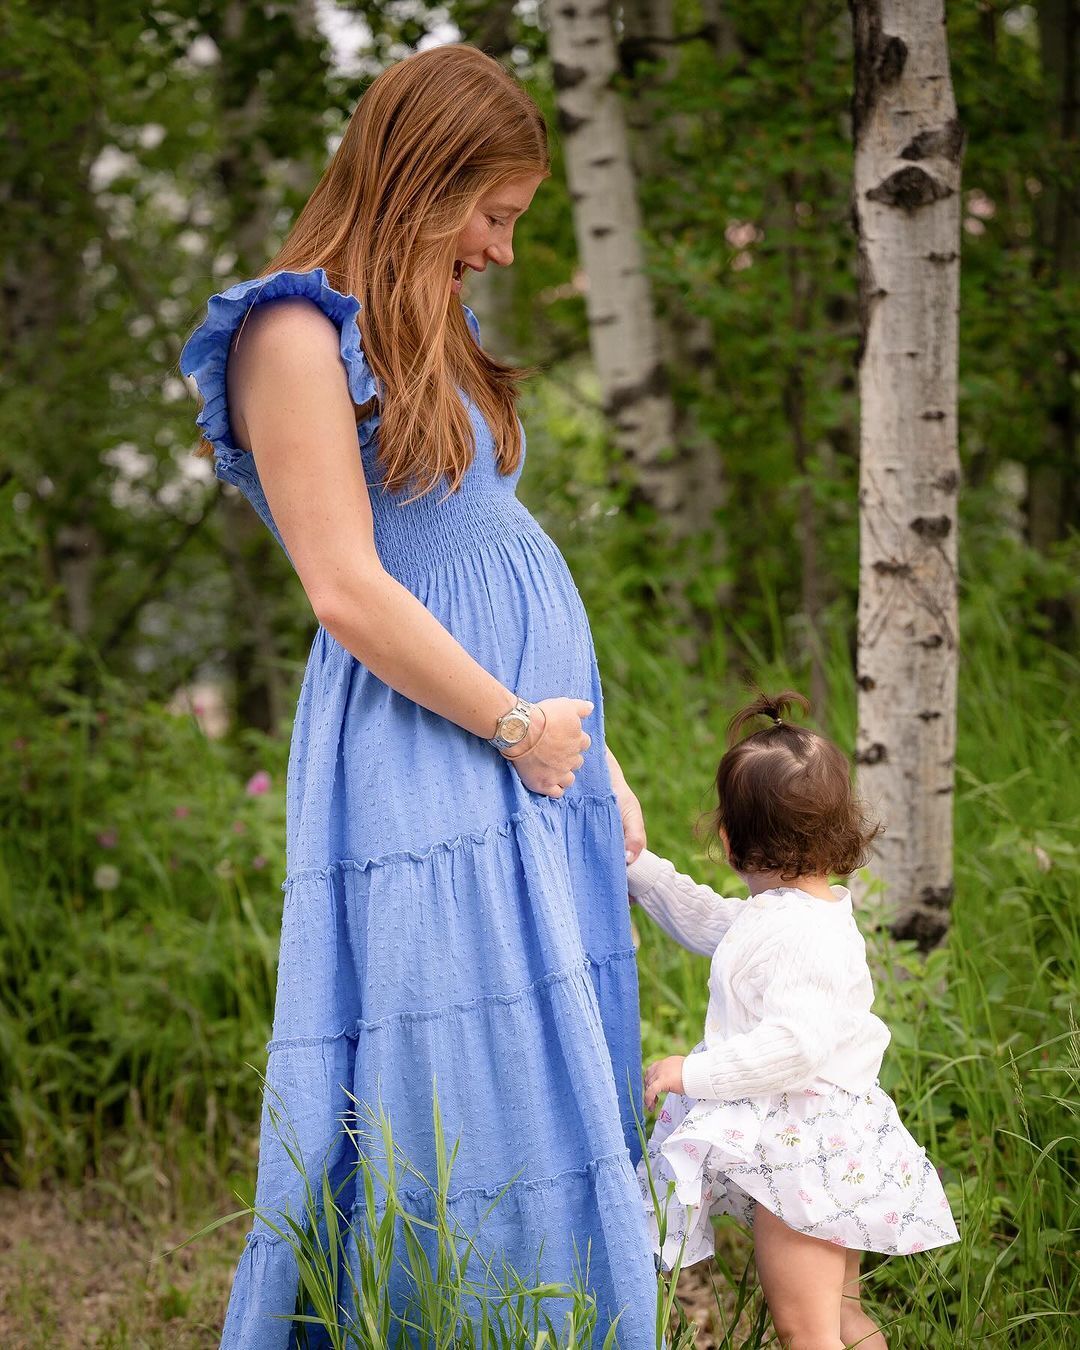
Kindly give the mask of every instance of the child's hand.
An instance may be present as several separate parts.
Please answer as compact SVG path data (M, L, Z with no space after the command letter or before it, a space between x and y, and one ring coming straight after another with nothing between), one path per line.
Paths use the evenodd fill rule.
M652 1064L646 1069L644 1079L646 1109L652 1110L661 1093L671 1091L683 1093L682 1070L685 1057L676 1055L667 1057Z

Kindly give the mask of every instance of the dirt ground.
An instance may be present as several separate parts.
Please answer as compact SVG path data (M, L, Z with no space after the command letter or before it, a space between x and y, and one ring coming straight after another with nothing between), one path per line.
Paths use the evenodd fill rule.
M84 1192L23 1192L0 1189L0 1348L11 1350L216 1350L232 1273L247 1229L241 1219L168 1256L162 1255L204 1225L206 1213L228 1213L228 1202L185 1221L132 1215L113 1199ZM698 1348L713 1350L720 1344L713 1327L715 1304L706 1263L682 1273L678 1294L688 1317L699 1322ZM746 1251L729 1253L740 1270Z

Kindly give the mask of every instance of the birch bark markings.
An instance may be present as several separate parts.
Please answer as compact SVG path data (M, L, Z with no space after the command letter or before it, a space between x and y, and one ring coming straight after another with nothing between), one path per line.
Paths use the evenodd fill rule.
M633 464L637 488L662 519L679 532L686 492L674 459L675 420L663 373L660 343L641 242L642 223L623 110L613 83L617 65L610 4L603 0L551 0L546 9L560 132L563 141L579 256L587 279L586 301L591 348L617 445Z
M859 244L860 356L860 573L858 627L858 770L860 790L887 823L873 870L887 885L885 900L893 932L931 947L945 933L953 893L952 838L957 663L957 496L959 477L956 424L961 160L963 144L949 73L943 0L852 0L855 48L855 218Z

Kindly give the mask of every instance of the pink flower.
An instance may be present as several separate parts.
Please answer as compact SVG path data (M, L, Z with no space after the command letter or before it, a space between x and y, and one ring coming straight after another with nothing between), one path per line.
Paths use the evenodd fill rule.
M109 849L116 848L118 841L118 835L115 829L111 828L101 832L96 836L97 842L102 848Z
M252 867L256 870L262 870L267 864L267 859L261 855L256 855L252 860Z
M259 770L251 776L246 785L245 792L250 796L266 795L271 789L272 781L270 774L265 770Z
M924 1250L924 1244L920 1242L917 1242L911 1245L910 1252L915 1253Z
M806 1190L800 1189L797 1193L799 1198L803 1203L808 1204L813 1203L813 1198Z
M245 834L247 830L246 823L242 820L238 819L233 822L232 827L234 834L241 835Z
M894 1211L890 1211L884 1215L884 1219L888 1224L893 1225L897 1224L899 1220L898 1214Z
M742 1139L743 1135L742 1131L734 1129L729 1129L724 1132L726 1140L730 1142L736 1142Z
M173 814L175 819L185 819L189 817L191 813L190 807L186 805L178 805L174 807Z
M835 1134L829 1137L828 1141L830 1148L838 1149L842 1147L844 1141L842 1136Z
M694 1159L697 1159L699 1155L698 1150L695 1145L689 1142L685 1142L683 1146L685 1151L688 1156Z
M19 752L25 751L28 748L29 742L27 738L22 736L18 736L12 740L11 744L13 749Z

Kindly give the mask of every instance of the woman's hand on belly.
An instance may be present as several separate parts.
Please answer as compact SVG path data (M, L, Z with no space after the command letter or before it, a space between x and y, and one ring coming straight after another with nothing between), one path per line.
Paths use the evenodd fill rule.
M623 825L626 860L628 865L636 860L646 845L646 831L640 802L628 785L620 765L611 750L607 747L606 754L613 790L616 796Z
M524 786L531 791L555 798L561 797L575 780L575 771L583 765L583 752L591 745L591 739L582 727L583 719L591 714L594 705L588 701L559 697L540 701L535 706L544 715L535 732L532 727L522 747L503 753L517 772Z

